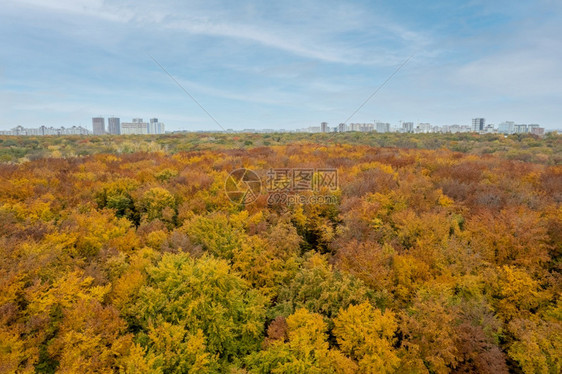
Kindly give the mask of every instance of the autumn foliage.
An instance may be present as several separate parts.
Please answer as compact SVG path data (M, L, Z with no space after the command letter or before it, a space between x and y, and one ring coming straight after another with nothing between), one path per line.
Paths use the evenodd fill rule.
M18 163L0 163L0 373L112 373L508 373L560 373L562 369L562 302L560 298L562 246L562 167L546 153L531 163L503 155L465 154L446 149L412 149L352 144L324 144L304 141L239 149L214 144L213 149L184 149L175 137L173 150L157 146L130 153L113 151L126 145L117 139L112 152L101 150L82 156L47 155ZM269 205L264 195L246 207L231 202L223 189L228 172L241 167L252 169L265 179L269 168L337 168L338 176L337 204Z

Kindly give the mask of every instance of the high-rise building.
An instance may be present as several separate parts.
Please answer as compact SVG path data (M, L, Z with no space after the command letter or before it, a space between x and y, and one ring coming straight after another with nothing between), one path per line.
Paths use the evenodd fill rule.
M388 123L377 122L376 125L376 132L381 133L385 133L390 131L390 124Z
M538 125L529 125L529 132L535 135L542 136L544 135L544 131L546 130Z
M329 130L328 123L326 122L322 122L321 125L321 132L324 133L329 132Z
M492 133L496 132L496 130L494 124L487 124L484 128L484 132L488 133Z
M527 133L528 131L527 125L525 124L516 124L515 126L514 124L514 129L515 133Z
M108 120L108 130L109 134L119 135L121 133L120 128L120 118L114 117L109 117Z
M374 129L374 124L370 123L362 123L364 124L360 124L360 131L363 132L372 132Z
M90 133L88 130L80 126L73 126L69 128L61 127L62 128L57 128L42 126L38 128L24 128L21 125L7 131L0 131L0 135L33 136L61 135L89 135Z
M432 130L432 125L429 123L419 123L415 130L416 133L430 133Z
M529 133L537 135L543 135L544 133L544 129L542 129L542 134L540 129L541 129L540 125L536 124L529 124L527 127Z
M361 127L363 125L360 123L351 123L349 126L349 131L361 131Z
M531 132L533 132L531 131L535 128L539 128L541 126L537 124L530 124L526 127L528 127L528 131Z
M121 131L120 131L122 135L131 135L135 134L139 135L148 134L148 123L146 123L142 122L142 119L133 119L133 122L128 122L130 123L125 122L121 123Z
M338 126L338 132L343 132L347 131L347 125L344 123L340 123Z
M507 122L500 123L498 126L498 133L509 134L513 134L515 130L515 123L512 121L505 121Z
M153 118L149 120L148 129L148 133L151 134L165 134L164 123L159 122L157 118Z
M476 118L472 119L472 128L474 132L479 132L484 131L485 123L485 118Z
M96 135L101 135L105 134L105 119L102 117L93 117L92 120L93 134Z
M414 123L412 122L403 122L402 124L402 128L404 132L409 133L413 133L414 131Z

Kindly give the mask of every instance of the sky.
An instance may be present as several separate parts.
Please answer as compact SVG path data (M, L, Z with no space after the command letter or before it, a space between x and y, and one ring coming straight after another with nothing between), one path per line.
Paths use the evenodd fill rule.
M193 0L2 0L0 15L0 128L81 125L91 129L91 117L116 115L123 122L136 118L160 118L167 130L294 129L316 126L325 121L334 126L346 120L405 60L410 59L347 123L381 121L397 125L400 121L427 122L437 125L470 124L473 117L486 117L486 122L496 124L509 120L519 123L537 123L549 129L562 129L562 0L441 0L427 1L239 0L235 1ZM218 125L170 78L153 58L218 121Z

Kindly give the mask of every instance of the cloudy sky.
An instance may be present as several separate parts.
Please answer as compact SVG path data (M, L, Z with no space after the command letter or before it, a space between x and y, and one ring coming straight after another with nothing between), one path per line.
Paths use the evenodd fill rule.
M407 57L414 56L375 97L358 112L349 122L369 122L379 120L396 124L400 121L429 122L433 124L469 124L472 117L485 117L490 124L510 120L520 123L538 123L552 129L562 126L562 0L380 1L285 0L281 1L255 0L221 1L211 0L2 0L0 19L0 130L20 125L91 126L91 117L115 115L123 119L158 117L171 130L221 130L151 59L151 55L181 83L224 128L278 128L293 129L317 125L323 120L335 125L346 120Z

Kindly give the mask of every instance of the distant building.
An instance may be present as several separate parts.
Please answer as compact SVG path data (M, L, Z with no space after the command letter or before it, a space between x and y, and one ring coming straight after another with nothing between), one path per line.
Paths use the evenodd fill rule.
M461 132L461 126L457 124L453 124L455 125L445 126L444 127L444 132L449 133L457 133Z
M538 125L529 125L529 132L535 135L542 136L544 135L545 131L546 130Z
M120 123L120 135L135 135L158 134L165 134L165 127L164 123L160 122L155 118L150 119L148 123L144 122L142 118L133 118L131 122L124 122Z
M489 133L494 133L496 130L493 124L487 124L484 128L484 132Z
M109 134L118 135L121 133L120 128L120 118L114 117L109 117L108 120L108 132Z
M347 125L344 123L340 123L338 126L338 132L346 132L347 130Z
M532 130L536 128L538 128L541 126L537 124L530 124L526 127L528 128L528 132L532 133Z
M385 133L390 131L390 124L388 123L377 122L376 125L376 131L379 133Z
M430 133L432 130L432 125L429 123L419 123L415 130L416 133Z
M121 123L121 125L120 129L121 135L143 135L148 134L148 123L146 123L142 122L142 119L133 119L133 122L125 122Z
M159 122L157 118L152 118L149 123L148 126L148 133L151 134L164 134L165 132L165 128L164 123Z
M525 124L518 124L514 125L514 132L520 134L526 133L528 132L527 125Z
M505 121L507 122L500 123L498 126L498 133L507 134L513 134L514 132L515 123L511 121Z
M321 125L321 131L322 133L326 133L330 131L329 130L328 123L326 122L322 122Z
M53 130L58 132L57 136L58 135L89 135L90 133L88 130L80 126L73 126L69 128L67 128L61 127L60 129L56 129L50 128L44 130L49 134L45 133L44 135L54 135Z
M541 127L537 124L529 124L528 127L528 132L535 135L542 136L544 135L545 129Z
M413 133L414 131L414 123L412 122L403 122L402 125L403 132L409 133Z
M360 131L363 132L372 132L374 129L374 124L370 123L364 123L360 125Z
M476 118L472 119L472 128L474 132L480 132L484 131L485 125L485 118Z
M73 135L89 135L90 131L80 126L73 126L69 128L61 127L62 128L57 128L42 126L38 128L25 128L22 126L18 126L8 131L0 131L0 135L25 136L40 136Z
M374 131L374 124L372 123L352 123L347 126L346 127L346 131L371 132ZM344 124L340 124L340 126L342 125L346 125Z
M106 133L105 130L105 119L102 117L93 117L92 120L93 134L96 135L103 135Z

